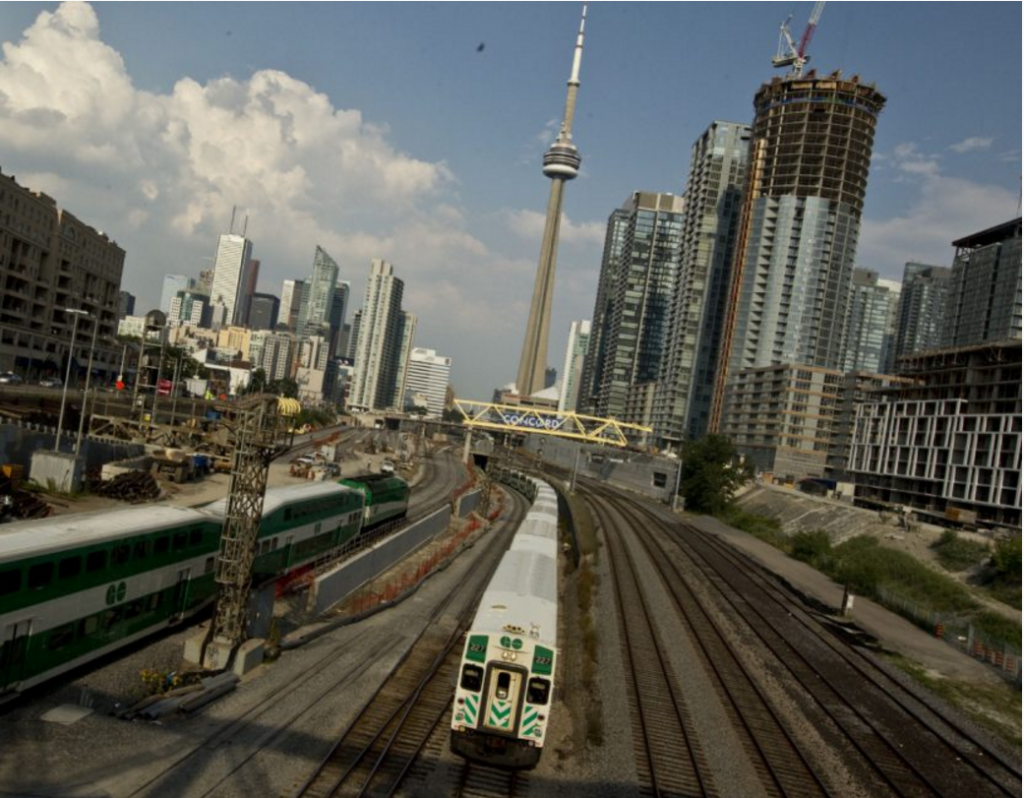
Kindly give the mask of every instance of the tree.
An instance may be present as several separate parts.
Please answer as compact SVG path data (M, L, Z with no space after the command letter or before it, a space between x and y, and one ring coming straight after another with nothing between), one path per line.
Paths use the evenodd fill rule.
M680 482L680 493L684 498L686 508L691 511L712 514L720 513L731 505L735 491L750 478L749 468L738 464L735 449L727 439L718 435L709 435L699 440L687 443L682 451Z

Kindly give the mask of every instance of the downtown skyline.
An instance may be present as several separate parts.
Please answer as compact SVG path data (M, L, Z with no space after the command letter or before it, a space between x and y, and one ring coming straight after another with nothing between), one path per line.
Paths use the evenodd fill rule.
M100 5L5 4L0 10L6 44L0 64L0 166L27 188L47 193L83 221L106 232L127 251L122 288L139 296L138 313L158 306L163 274L197 274L212 265L218 235L227 232L233 204L248 215L254 256L262 261L258 290L279 294L283 279L306 279L317 244L329 251L360 296L371 257L392 261L407 283L406 303L420 317L418 340L453 357L458 395L480 398L515 376L543 228L546 185L540 159L557 133L568 62L578 22L579 4L437 7L303 6L286 21L280 6L183 6ZM950 266L953 240L1016 215L1020 175L1020 106L1003 84L1020 57L1020 6L976 4L853 5L829 4L811 46L811 68L859 75L889 97L876 136L856 265L898 280L907 260ZM693 141L715 118L750 124L754 92L769 77L779 23L792 10L797 33L812 5L743 4L740 14L697 4L632 5L593 4L588 14L586 65L573 138L587 157L565 203L548 364L560 367L570 321L592 316L607 215L635 190L683 193ZM949 55L980 30L999 41L959 65ZM305 31L305 56L282 46ZM672 24L679 33L677 51L661 46ZM368 67L375 39L392 47ZM336 35L325 56L315 44Z

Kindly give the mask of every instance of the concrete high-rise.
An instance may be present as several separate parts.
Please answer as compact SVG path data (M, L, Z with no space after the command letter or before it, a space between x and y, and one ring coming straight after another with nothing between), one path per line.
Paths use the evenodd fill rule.
M279 324L286 326L288 330L294 332L296 328L305 281L299 280L284 280L282 285L281 304L279 314Z
M238 316L246 303L239 301L247 284L246 273L251 258L253 243L243 236L232 234L224 234L219 237L211 293L211 303L223 307L223 323L227 325L236 324Z
M615 273L606 280L614 289L610 319L606 321L602 378L597 398L596 415L614 417L624 422L648 425L651 421L656 385L662 370L669 327L669 311L679 271L683 210L683 198L672 194L636 191L622 205L628 216L619 258L611 266Z
M403 344L408 340L411 344L411 336L406 335L409 327L401 306L404 289L404 281L394 276L393 264L373 258L361 312L349 403L351 407L367 410L385 409L393 405L403 363Z
M551 310L553 296L559 231L565 183L578 175L581 159L571 135L577 93L580 83L579 77L584 38L586 10L584 6L575 48L563 119L558 137L546 153L543 160L543 172L552 182L538 266L516 384L519 393L524 397L543 390L547 360Z
M671 317L662 373L656 394L653 423L656 439L665 444L678 443L685 438L696 439L706 433L718 361L719 347L737 231L740 219L747 168L751 127L736 122L714 121L692 147L690 173L684 197L684 210L679 274L670 312Z
M338 274L338 265L323 248L318 245L315 250L312 272L310 278L303 286L296 328L296 333L301 337L319 335L329 339L329 316L331 311Z
M904 355L941 348L943 337L943 326L951 279L951 268L908 261L905 265L896 321L896 334L890 368L898 371L900 358Z
M346 325L345 321L351 294L351 284L347 281L338 281L333 294L331 306L328 316L328 321L331 334L331 345L332 357L336 358L345 357L344 343L345 345L344 332Z
M187 291L193 288L193 280L186 275L169 274L164 276L159 309L165 314L169 314L172 300L182 291Z
M445 398L450 378L451 358L438 355L435 350L423 348L413 348L410 354L404 393L408 398L419 393L427 399L427 416L440 417L445 405Z
M562 412L576 412L579 401L582 372L584 363L590 343L591 333L591 322L587 320L579 320L571 323L562 373L562 380L559 397L558 410Z
M849 304L844 341L844 352L840 367L843 372L891 373L895 346L897 316L901 287L899 282L880 278L876 272L864 269L854 269L852 292Z
M1019 217L1011 221L954 241L956 250L944 323L944 346L961 347L1022 337L1021 277L1022 273L1021 221Z
M841 365L843 333L876 123L886 99L873 85L836 73L820 77L813 72L803 76L791 75L764 83L755 97L748 180L722 340L722 348L709 427L717 431L729 375L744 369L791 363L833 369Z

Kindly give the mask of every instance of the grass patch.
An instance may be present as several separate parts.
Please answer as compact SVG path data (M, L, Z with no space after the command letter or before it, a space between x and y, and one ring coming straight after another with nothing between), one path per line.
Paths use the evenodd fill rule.
M585 705L586 738L589 745L601 746L604 740L602 708L596 683L599 669L599 636L591 612L594 598L599 581L591 566L591 556L582 559L576 574L576 596L580 619L582 647L582 664L580 678L584 694L591 697Z
M991 549L987 544L973 541L962 538L955 530L947 529L943 533L939 541L932 545L942 566L947 570L954 572L969 570L982 564L990 557Z
M917 682L967 715L979 725L1019 750L1022 742L1021 729L1021 714L1022 708L1021 693L1008 686L990 686L940 678L932 675L920 666L899 655L887 655L889 661Z
M718 519L731 526L754 536L787 553L791 552L791 541L782 530L781 523L776 519L747 512L735 507L731 507L718 515Z

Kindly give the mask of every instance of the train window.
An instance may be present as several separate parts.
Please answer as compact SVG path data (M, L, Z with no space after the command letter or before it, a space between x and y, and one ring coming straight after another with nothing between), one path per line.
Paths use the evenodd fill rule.
M78 555L62 559L58 568L58 575L60 579L68 579L76 577L80 574L82 567L81 559Z
M120 622L122 618L123 611L123 607L118 607L105 611L103 615L103 625L105 629L109 630Z
M181 551L186 547L187 539L187 535L183 532L173 534L173 547L174 551Z
M483 669L478 666L468 664L463 666L462 677L460 683L462 689L479 692L482 686L483 678Z
M64 647L74 640L74 623L68 623L56 628L52 630L47 641L47 646L50 650L54 651Z
M128 561L131 549L128 544L119 544L112 549L111 552L110 562L112 566L122 565Z
M498 673L497 687L495 692L496 698L504 700L508 698L511 684L511 674L507 672L503 671Z
M21 587L21 573L20 569L15 568L4 571L0 571L0 595L7 595L18 592Z
M134 551L133 555L134 559L138 560L146 558L147 554L147 545L145 541L139 541L134 544Z
M201 529L196 528L191 530L189 534L189 546L197 546L201 544L203 536Z
M44 562L33 566L29 569L28 576L28 589L41 589L50 583L53 577L53 573L54 567L52 562Z
M162 594L158 592L150 595L149 600L149 611L154 611L158 608L162 601Z
M527 698L527 703L543 705L549 702L551 682L544 679L534 678L529 680Z
M140 599L126 605L124 613L125 620L137 617L143 613L144 609L144 600Z
M292 509L287 507L284 511L284 520L287 520L285 521L291 520L292 516Z
M168 536L158 538L155 542L155 553L159 555L162 554L166 554L170 548L170 541Z
M79 636L88 636L93 634L97 631L99 623L97 616L91 616L81 620L80 625Z
M101 550L90 552L86 557L86 572L91 573L106 569L106 552Z
M205 563L204 573L207 574L211 573L214 569L214 557L207 557Z

